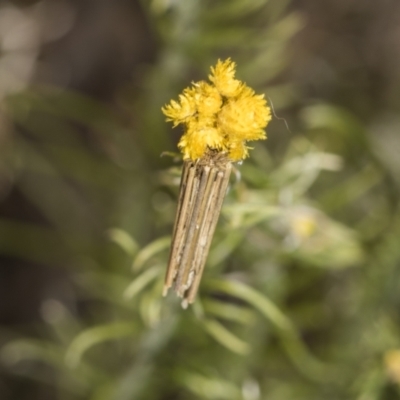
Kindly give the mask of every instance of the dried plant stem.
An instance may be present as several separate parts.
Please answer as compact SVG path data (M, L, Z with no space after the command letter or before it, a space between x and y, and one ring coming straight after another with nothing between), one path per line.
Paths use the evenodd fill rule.
M169 261L165 281L163 295L167 294L169 288L173 286L178 295L183 298L182 305L185 308L194 301L204 268L211 243L228 185L232 167L231 163L224 154L214 151L209 151L204 157L196 161L185 160L183 168L178 205L172 239Z

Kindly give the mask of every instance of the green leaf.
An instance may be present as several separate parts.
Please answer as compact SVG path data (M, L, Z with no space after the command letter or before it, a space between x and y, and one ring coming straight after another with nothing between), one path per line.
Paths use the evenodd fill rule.
M128 255L133 256L138 252L139 246L137 243L127 231L117 228L112 228L107 231L108 236L110 240L120 246Z
M72 342L68 348L65 355L65 362L70 368L74 368L78 366L85 352L94 346L110 340L116 340L125 337L132 336L137 330L137 325L132 322L119 322L117 323L113 323L102 325L87 329L78 335Z
M233 334L220 323L215 320L203 320L202 324L206 331L217 341L225 347L235 353L244 355L250 353L250 345L243 341Z
M241 392L233 383L225 380L214 377L212 378L195 373L183 371L179 375L179 380L192 392L201 398L213 400L237 400L242 399Z
M152 267L152 268L145 270L142 274L135 278L132 282L126 289L123 295L127 299L131 299L142 290L153 280L160 275L160 267Z
M254 322L256 316L252 310L244 307L235 305L220 301L210 299L206 299L202 301L203 308L207 313L223 319L231 321L240 323L244 325L248 325Z
M272 322L275 327L282 331L293 331L293 326L291 322L279 309L274 303L265 296L248 286L238 281L218 280L206 280L206 286L211 289L221 291L227 294L241 299L247 302L257 309Z
M141 269L147 261L151 259L155 255L169 248L171 241L171 236L165 236L154 241L142 249L137 255L133 263L132 267L133 271L137 271Z

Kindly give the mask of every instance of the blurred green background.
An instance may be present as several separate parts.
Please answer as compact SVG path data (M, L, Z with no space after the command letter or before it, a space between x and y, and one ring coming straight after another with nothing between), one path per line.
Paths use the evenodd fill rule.
M392 400L400 398L400 115L400 2L389 0L380 3L357 0L39 0L2 1L0 5L0 399L5 400L129 400L133 399L288 400ZM207 78L210 65L229 56L238 64L237 77L266 95L275 115L267 130L268 141L255 143L249 159L239 166L226 199L196 304L183 311L172 293L164 300L161 294L176 203L181 164L179 157L159 156L164 152L174 152L181 132L165 123L160 108L191 82Z

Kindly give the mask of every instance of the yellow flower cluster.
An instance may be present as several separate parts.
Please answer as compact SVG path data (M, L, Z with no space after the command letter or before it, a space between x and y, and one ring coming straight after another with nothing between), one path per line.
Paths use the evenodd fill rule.
M265 139L266 135L264 130L271 118L270 110L263 95L255 95L254 91L244 83L235 79L235 72L236 64L229 59L225 61L218 60L217 65L211 68L209 79L213 84L202 81L194 83L192 87L185 89L179 97L179 101L172 101L162 109L168 120L173 122L175 126L183 123L186 129L178 145L186 159L196 160L204 156L208 149L216 150L227 153L229 158L233 161L238 161L248 157L247 141Z

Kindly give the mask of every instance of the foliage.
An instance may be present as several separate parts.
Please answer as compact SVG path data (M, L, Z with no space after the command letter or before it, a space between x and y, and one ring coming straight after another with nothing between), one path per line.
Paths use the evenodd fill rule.
M71 295L50 296L41 306L42 324L31 337L3 330L4 345L0 353L3 369L56 387L58 400L141 399L336 399L392 399L400 395L398 306L400 301L398 188L391 178L390 168L372 151L364 125L348 110L326 103L303 106L299 114L303 127L291 135L278 117L270 124L268 142L255 144L251 159L238 166L215 237L197 302L184 312L172 294L164 300L161 295L181 165L158 155L174 148L160 108L192 79L203 76L216 59L230 56L238 63L238 76L272 98L276 112L296 105L296 88L289 83L277 84L290 61L287 44L304 23L298 15L287 10L288 1L243 0L143 2L163 45L157 64L148 69L139 98L121 100L120 109L135 110L136 124L127 124L118 112L78 94L41 86L7 96L1 110L9 122L7 146L2 151L1 171L42 215L47 224L21 222L4 218L0 219L1 254L67 269L72 276Z

